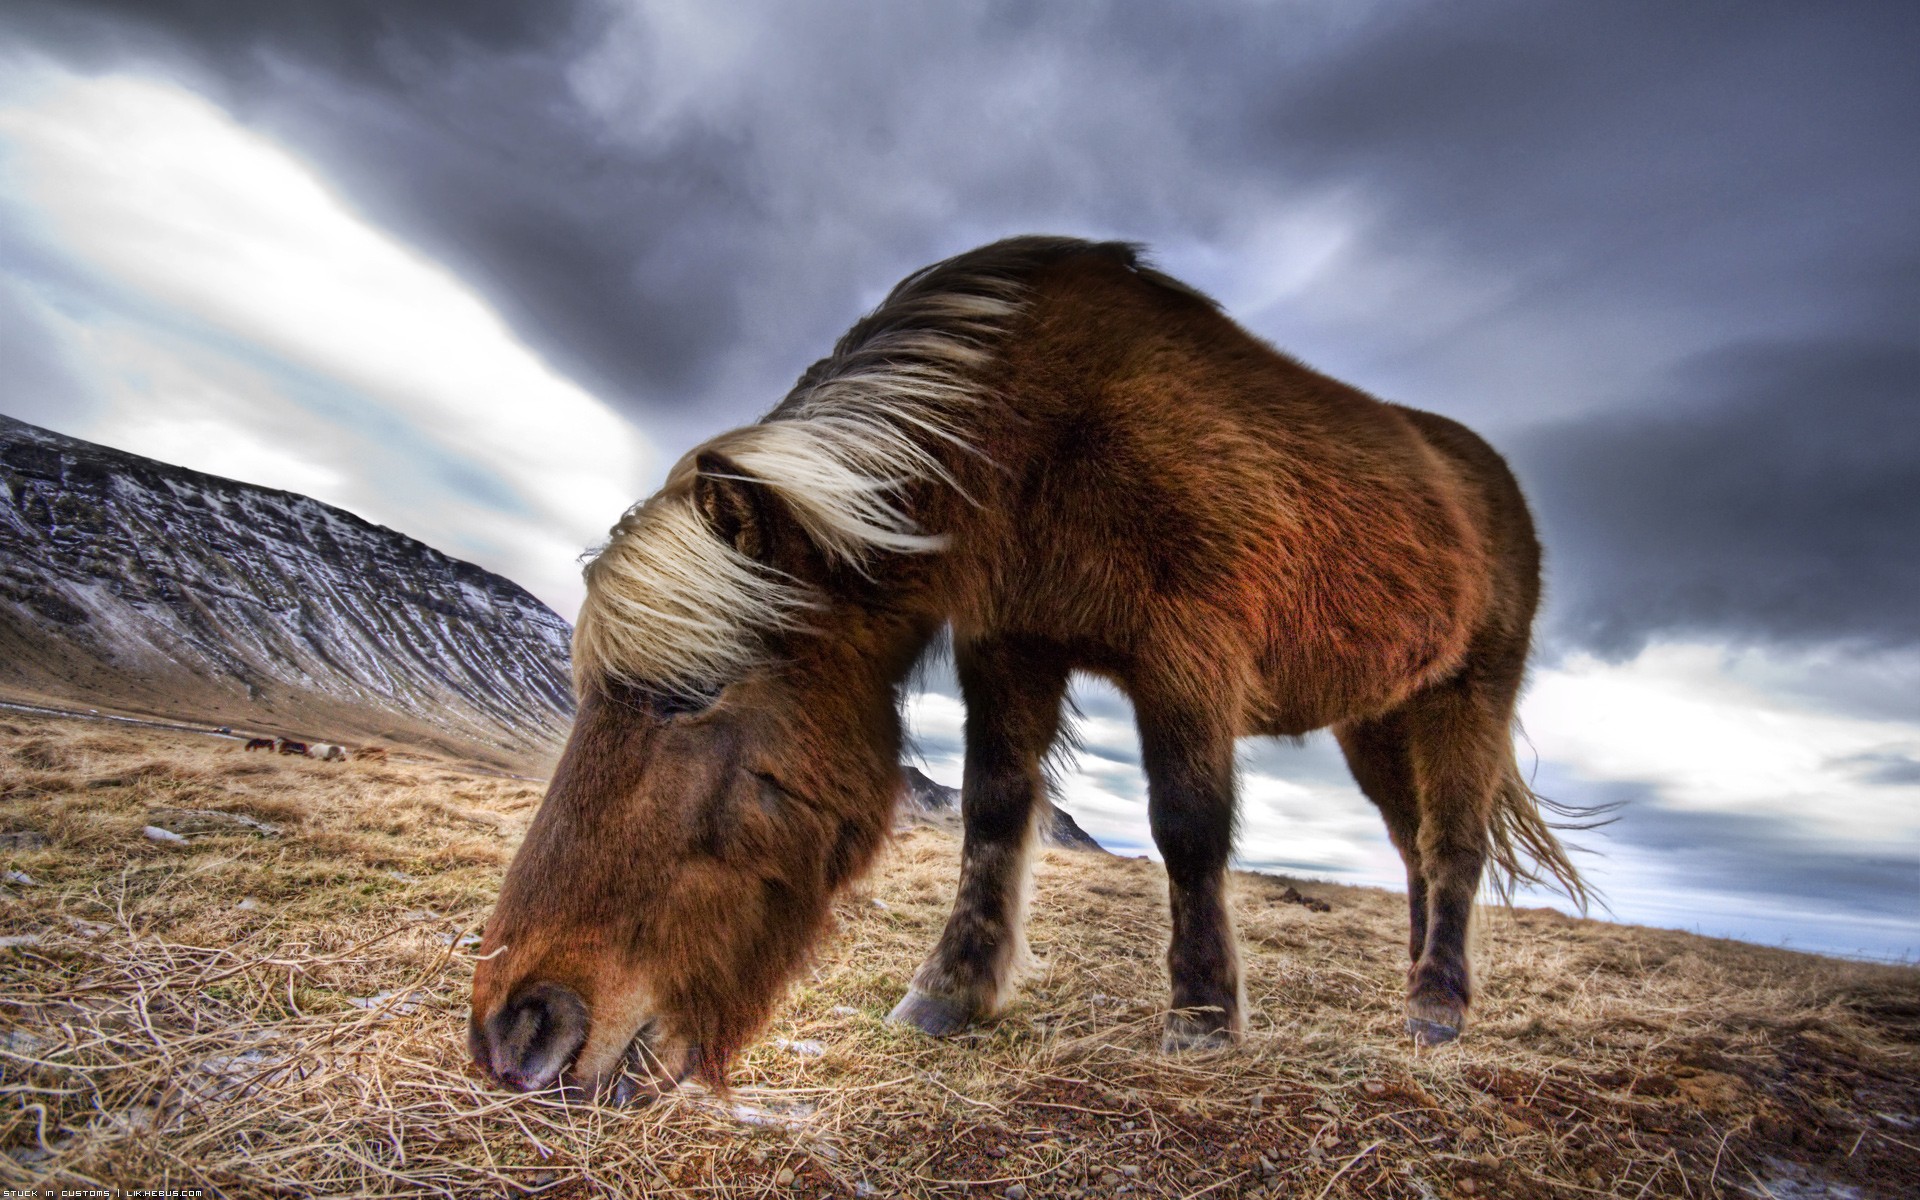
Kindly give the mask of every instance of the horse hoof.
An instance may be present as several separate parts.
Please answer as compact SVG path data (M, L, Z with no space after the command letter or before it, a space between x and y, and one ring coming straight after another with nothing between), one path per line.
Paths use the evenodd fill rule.
M1429 1047L1441 1045L1458 1038L1465 1024L1467 1009L1466 1000L1454 992L1438 987L1416 987L1409 997L1406 1010L1406 1028L1418 1047Z
M1228 1026L1216 1024L1206 1024L1188 1017L1175 1015L1169 1017L1161 1042L1162 1052L1170 1055L1214 1051L1229 1048L1237 1042L1238 1038L1234 1030Z
M961 1032L973 1022L973 1010L957 1000L938 996L912 988L887 1016L888 1023L907 1025L935 1038L945 1038Z
M1461 1030L1456 1026L1417 1017L1408 1017L1406 1021L1407 1030L1418 1046L1427 1047L1441 1045L1457 1039Z

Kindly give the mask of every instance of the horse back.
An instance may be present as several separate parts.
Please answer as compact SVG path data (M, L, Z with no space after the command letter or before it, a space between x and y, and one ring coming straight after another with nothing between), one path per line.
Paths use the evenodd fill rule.
M1061 263L1038 280L1027 332L1009 345L998 388L1011 414L985 437L982 457L996 466L977 481L1000 498L955 522L957 558L976 585L955 614L956 629L1012 632L1072 647L1082 667L1110 675L1133 692L1169 690L1238 706L1240 733L1298 733L1392 705L1458 667L1492 603L1501 537L1484 445L1458 425L1383 402L1301 364L1251 336L1196 293L1168 287L1118 261L1091 256Z

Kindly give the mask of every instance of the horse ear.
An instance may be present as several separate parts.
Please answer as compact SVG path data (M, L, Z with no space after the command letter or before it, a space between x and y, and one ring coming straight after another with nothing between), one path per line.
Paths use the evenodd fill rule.
M747 474L730 459L716 451L703 451L697 456L693 495L694 507L717 538L745 556L765 564L772 565L777 520L775 506L779 503L764 483Z

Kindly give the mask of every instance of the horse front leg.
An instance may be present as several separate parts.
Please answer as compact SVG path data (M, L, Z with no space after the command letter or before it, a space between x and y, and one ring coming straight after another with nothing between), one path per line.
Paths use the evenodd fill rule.
M1150 827L1168 872L1172 932L1168 953L1172 1000L1161 1044L1166 1052L1211 1049L1237 1042L1243 1033L1245 1005L1237 946L1226 891L1235 815L1233 736L1208 714L1137 702L1145 773L1148 781Z
M1001 1010L1011 993L1012 976L1025 951L1024 930L1030 851L1045 785L1040 763L1057 735L1068 675L1066 666L1041 648L990 640L956 642L956 665L967 710L965 771L962 788L963 842L961 876L952 913L936 947L916 973L909 990L887 1018L943 1038Z

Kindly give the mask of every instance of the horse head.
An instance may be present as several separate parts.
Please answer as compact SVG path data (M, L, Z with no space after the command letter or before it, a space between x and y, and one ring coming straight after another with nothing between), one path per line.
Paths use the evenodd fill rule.
M854 586L775 490L721 454L710 452L678 467L661 493L629 514L588 572L589 596L576 632L577 718L545 798L509 870L479 949L469 1035L473 1060L501 1081L525 1091L558 1085L622 1101L657 1094L693 1072L722 1085L730 1058L757 1033L828 919L833 893L866 867L885 837L897 788L900 735L893 688L932 629L878 602L864 577ZM760 614L758 625L724 626L744 611Z

